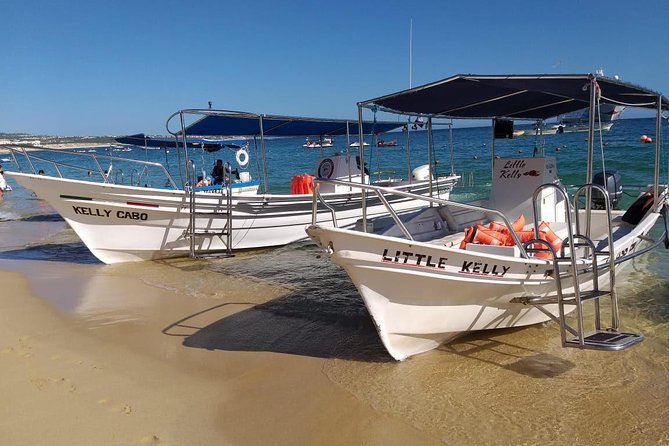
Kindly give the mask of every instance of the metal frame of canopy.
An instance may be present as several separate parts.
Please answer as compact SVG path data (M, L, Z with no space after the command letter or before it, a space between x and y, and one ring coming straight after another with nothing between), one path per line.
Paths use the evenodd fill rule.
M392 122L380 122L374 121L360 122L356 120L315 118L260 114L248 112L225 110L203 109L182 109L172 114L166 121L166 129L184 148L186 166L189 161L186 140L190 136L206 136L253 137L257 152L257 138L260 137L260 160L262 167L262 173L264 192L269 189L265 153L265 137L281 137L318 136L322 138L328 136L346 136L346 151L350 152L350 130L358 126L359 134L379 136L378 134L405 127L406 123ZM179 116L179 130L170 130L170 121ZM195 122L186 125L185 116L201 116ZM364 161L364 152L361 147L360 157Z
M588 146L586 184L592 183L593 165L595 109L598 102L656 110L655 165L653 193L656 201L659 193L659 177L662 110L669 110L669 100L660 93L616 79L591 74L497 75L464 75L460 74L442 80L357 103L359 122L362 122L363 109L413 116L427 117L428 143L428 154L432 154L432 118L491 119L501 118L514 120L519 119L543 120L564 113L589 107ZM491 156L494 161L494 137ZM430 159L430 177L432 174L432 164ZM367 219L363 209L363 220ZM366 201L363 195L363 208ZM589 195L586 202L590 203Z

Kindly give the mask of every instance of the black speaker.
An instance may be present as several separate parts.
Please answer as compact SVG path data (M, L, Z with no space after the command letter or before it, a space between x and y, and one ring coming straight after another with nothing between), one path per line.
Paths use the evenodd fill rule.
M513 121L504 119L494 119L494 138L498 139L502 138L509 139L513 138Z

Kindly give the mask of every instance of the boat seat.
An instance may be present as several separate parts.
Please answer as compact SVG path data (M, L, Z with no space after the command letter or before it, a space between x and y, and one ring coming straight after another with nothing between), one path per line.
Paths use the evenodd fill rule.
M464 232L458 232L456 233L452 233L440 238L430 241L431 244L442 246L458 248L460 244L464 238Z
M613 228L612 233L613 238L614 242L621 239L630 233L634 229L635 225L630 223L622 222L619 225ZM602 237L598 238L593 238L592 240L594 244L597 251L606 251L608 248L608 238L605 233Z
M451 205L444 205L439 208L439 213L448 226L449 231L454 232L462 232L466 226L467 227L489 220L482 211L465 209Z
M415 213L407 214L400 217L405 226L408 231L416 241L430 241L450 233L451 232L443 220L437 208L428 208ZM382 235L396 237L403 237L403 234L397 226L393 224L380 234Z

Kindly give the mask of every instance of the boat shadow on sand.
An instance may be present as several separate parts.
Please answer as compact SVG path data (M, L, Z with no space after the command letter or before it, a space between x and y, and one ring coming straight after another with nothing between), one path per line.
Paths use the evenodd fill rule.
M197 267L235 276L281 284L294 290L288 294L261 304L246 302L230 302L216 305L185 317L171 324L161 331L166 335L183 337L183 346L211 350L269 352L380 363L395 363L381 342L372 320L357 291L341 268L331 263L316 260L318 253L314 245L299 243L244 258L233 258L207 264L201 262ZM453 354L533 377L542 378L558 376L574 367L573 363L530 346L526 346L525 328L497 329L494 334L487 332L475 332L440 347L436 361L446 360ZM286 260L292 266L287 269Z
M322 358L330 358L379 363L396 363L387 352L380 340L370 317L366 315L331 316L333 308L311 306L309 317L304 317L304 300L306 296L298 292L259 305L243 302L227 303L214 306L188 316L171 324L161 331L166 335L184 337L183 346L213 350L281 353ZM553 378L561 375L576 367L573 362L545 352L522 346L518 343L499 339L501 337L512 337L525 328L500 329L493 338L486 332L476 332L441 346L431 354L439 352L443 358L435 358L436 361L448 360L450 354L491 365L533 378ZM197 319L208 313L219 314L237 310L238 306L249 307L233 314L218 318L215 322L202 326L197 325Z
M183 344L188 347L230 351L262 351L325 358L334 358L373 362L392 362L379 338L373 323L355 288L348 280L344 272L335 265L317 260L317 252L314 244L298 243L292 245L260 253L215 261L200 266L214 272L255 281L278 284L290 290L287 294L263 303L238 302L221 304L187 316L162 330L164 334L184 337Z
M186 317L163 329L163 334L184 337L183 346L211 350L269 352L324 358L333 358L372 362L393 362L380 341L377 333L369 316L335 315L333 306L308 304L310 313L305 316L304 294L297 292L263 304L255 305L248 303L229 303L217 305ZM197 319L208 313L215 315L241 305L249 307L230 315L225 316L208 325L198 326Z
M0 260L22 260L75 263L80 264L102 264L66 224L60 215L51 213L52 214L39 214L22 218L2 221L3 228L12 235L11 239L3 240L0 250Z
M50 243L32 244L17 248L0 251L0 260L34 260L54 262L63 262L81 264L100 264L100 262L86 247L83 243Z

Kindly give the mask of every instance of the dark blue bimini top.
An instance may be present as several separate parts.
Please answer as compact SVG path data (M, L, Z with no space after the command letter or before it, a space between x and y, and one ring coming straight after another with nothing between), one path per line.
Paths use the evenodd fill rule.
M266 137L326 136L340 136L349 134L354 136L358 134L358 120L330 119L261 115L236 112L223 112L204 110L191 110L183 113L201 113L205 115L201 119L186 127L186 135L253 137L264 135ZM364 121L363 126L363 135L375 135L403 127L405 122L380 122Z
M115 138L116 141L122 144L128 144L143 147L175 147L177 143L175 138L150 136L142 133ZM245 140L215 140L200 138L188 138L186 142L188 148L202 148L210 152L216 151L226 147L236 149L247 143ZM183 141L179 140L178 145L181 149L183 146Z

